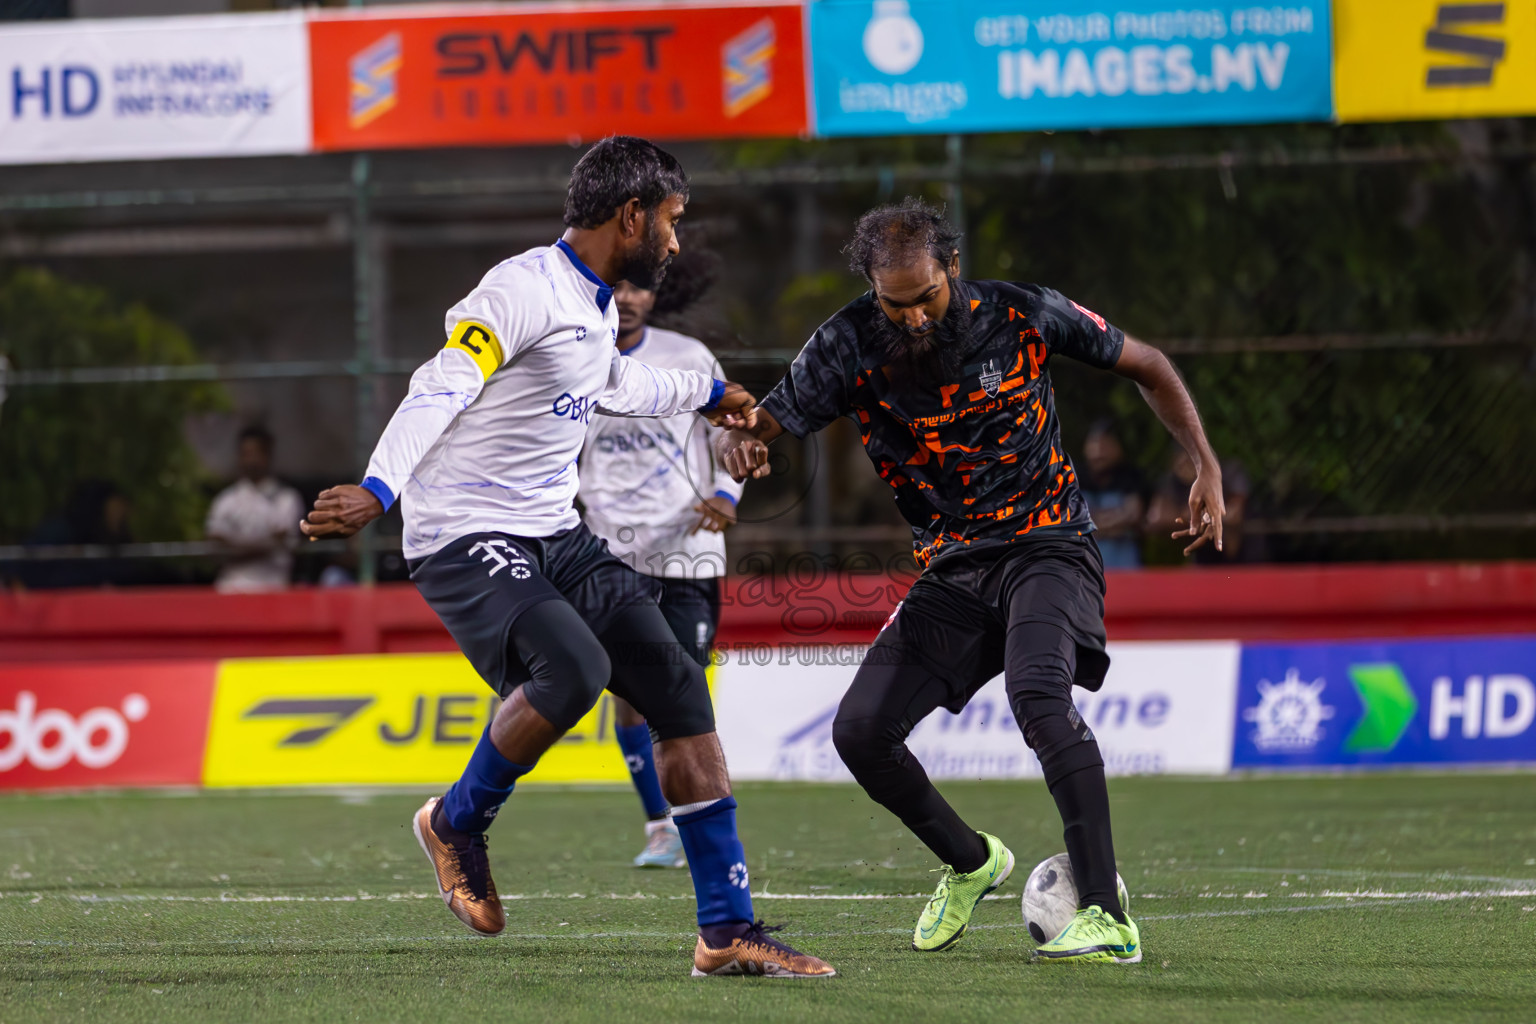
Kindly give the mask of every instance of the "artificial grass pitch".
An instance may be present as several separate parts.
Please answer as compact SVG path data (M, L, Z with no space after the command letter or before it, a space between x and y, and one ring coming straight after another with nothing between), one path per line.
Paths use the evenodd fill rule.
M644 843L638 803L632 792L522 788L491 830L491 860L508 909L508 932L496 939L475 938L443 908L409 826L419 794L134 794L0 798L0 1020L184 1021L237 1020L755 1021L909 1021L1198 1022L1531 1020L1536 1017L1536 778L1512 773L1233 780L1112 779L1119 861L1141 929L1146 960L1134 966L1034 966L1017 901L1032 865L1063 848L1052 802L1040 783L945 784L944 790L974 825L999 834L1019 858L1013 878L975 915L971 934L937 955L911 952L910 933L937 864L895 821L852 786L743 784L737 790L758 910L792 944L831 960L841 976L825 981L690 978L694 907L686 871L637 871L628 862Z

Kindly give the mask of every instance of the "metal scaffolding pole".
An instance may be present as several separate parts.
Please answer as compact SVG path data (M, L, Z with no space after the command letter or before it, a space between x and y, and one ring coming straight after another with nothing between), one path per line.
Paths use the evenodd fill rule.
M948 219L961 236L959 240L961 275L974 274L973 268L969 268L968 229L963 191L964 167L963 163L964 137L955 133L946 137L946 176L943 189Z
M370 213L370 157L366 152L354 156L352 166L353 205L354 318L355 356L352 371L355 375L355 419L354 462L357 467L357 480L363 479L373 446L375 374L374 302L376 257ZM358 534L358 582L364 585L372 585L376 579L374 528L370 525Z

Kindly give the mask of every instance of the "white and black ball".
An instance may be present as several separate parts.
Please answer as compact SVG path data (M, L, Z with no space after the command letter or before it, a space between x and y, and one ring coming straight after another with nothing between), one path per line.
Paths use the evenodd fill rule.
M1069 858L1065 852L1042 861L1030 874L1022 898L1022 914L1025 925L1036 942L1042 944L1052 939L1068 925L1078 909L1079 896ZM1117 890L1122 910L1129 912L1129 895L1122 878L1116 873Z

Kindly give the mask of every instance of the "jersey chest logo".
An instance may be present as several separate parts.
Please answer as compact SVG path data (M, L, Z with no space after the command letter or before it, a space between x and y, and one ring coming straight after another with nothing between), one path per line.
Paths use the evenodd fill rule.
M996 397L1003 375L1003 369L1001 361L994 357L986 361L982 366L978 375L978 381L982 390L988 398Z
M585 326L577 326L575 333L575 338L577 342L584 341L587 335L587 330Z

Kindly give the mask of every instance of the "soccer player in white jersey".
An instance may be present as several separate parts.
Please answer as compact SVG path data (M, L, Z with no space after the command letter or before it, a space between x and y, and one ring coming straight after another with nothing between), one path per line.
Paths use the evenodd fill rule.
M703 667L708 663L720 613L720 578L725 572L724 530L733 523L742 488L714 458L709 444L719 430L700 414L690 411L663 419L594 418L582 453L580 494L586 523L624 561L656 583L659 607L679 642ZM711 255L692 248L678 256L658 290L643 289L624 281L614 288L619 316L618 351L649 366L723 376L718 360L700 340L648 324L653 312L678 312L706 291L713 276L699 257ZM616 698L615 733L646 815L646 846L632 863L641 868L685 867L683 843L658 782L650 732L644 718L626 701Z
M754 401L743 389L697 371L660 369L619 355L612 283L625 280L650 290L658 284L678 247L674 228L688 197L688 180L677 160L643 139L613 136L592 147L573 168L560 240L499 263L445 318L446 346L414 374L409 391L383 433L361 485L342 485L323 491L302 528L311 537L352 535L400 499L405 525L403 544L413 580L481 676L504 698L458 782L418 810L412 825L450 910L475 932L494 936L506 921L489 868L485 832L522 775L610 690L642 712L657 736L661 789L671 802L694 881L699 929L693 974L754 974L784 977L827 977L835 973L827 963L785 946L754 918L745 855L702 667L680 649L655 601L653 585L610 553L580 520L572 504L578 488L577 458L593 415L666 417L697 409L719 424L751 425Z

